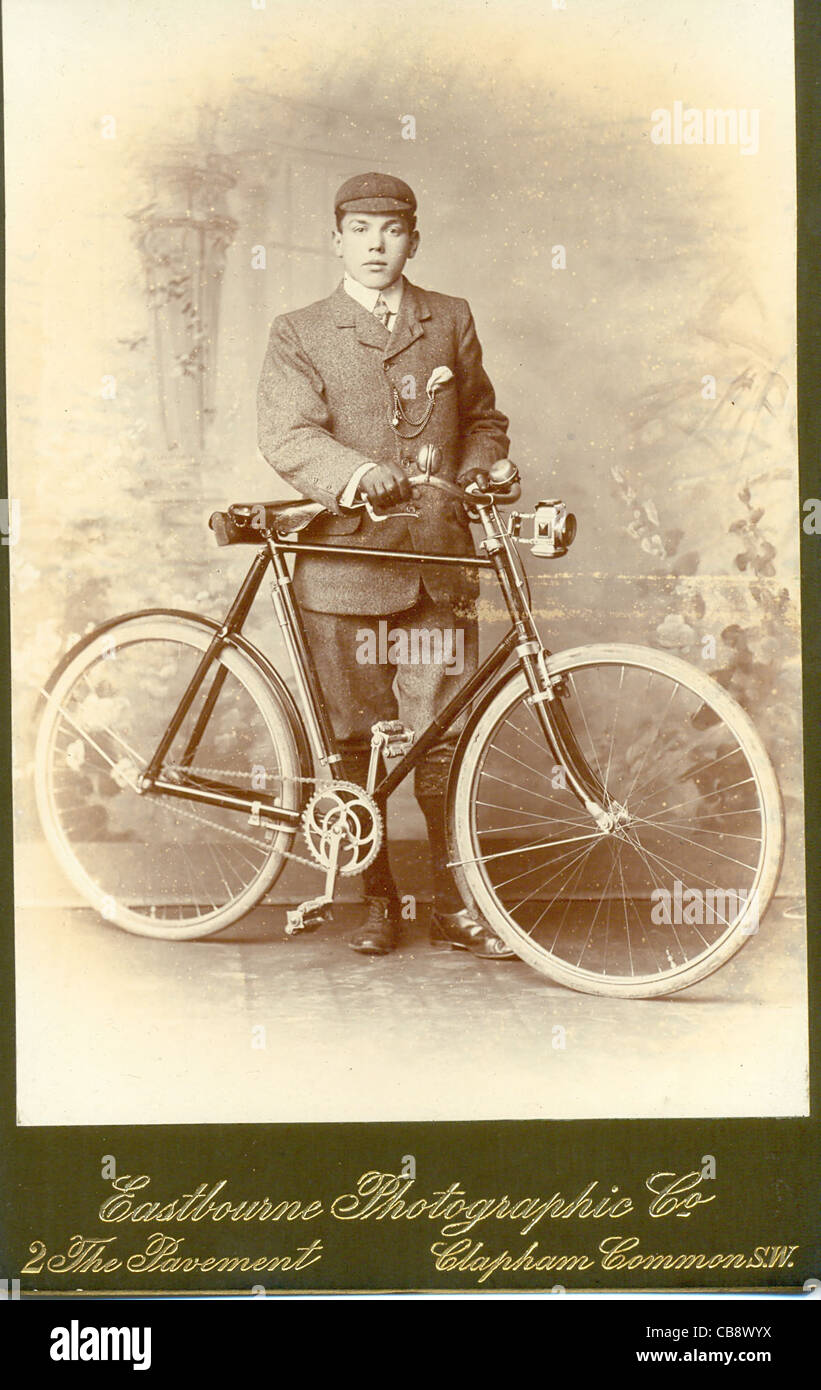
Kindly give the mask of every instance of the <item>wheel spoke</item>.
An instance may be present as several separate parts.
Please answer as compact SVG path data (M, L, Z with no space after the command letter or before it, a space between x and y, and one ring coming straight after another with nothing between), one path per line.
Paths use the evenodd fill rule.
M491 743L490 747L495 751L515 762L529 772L534 773L546 781L550 779L548 773L541 772L539 768L531 764L525 762L508 751L499 747L496 743ZM543 748L542 752L549 751Z
M551 798L542 793L536 792L519 784L497 776L487 772L483 772L482 776L497 782L507 787L519 790L528 795L552 804L560 805L563 809L567 809L566 803L558 802L555 798ZM578 824L583 825L584 821L580 820Z
M607 809L619 818L608 828L593 827L571 793L548 793L550 751L523 678L513 676L482 716L468 756L469 767L457 771L455 863L459 865L475 903L490 924L520 932L527 962L561 982L596 993L649 996L679 989L711 972L743 944L742 915L747 889L770 867L765 892L773 892L781 837L774 778L759 738L724 691L676 658L647 652L647 659L620 659L618 648L606 647L597 661L592 647L555 666L566 682L563 707L581 755L608 795ZM691 887L681 913L655 911L664 894L680 896L676 883ZM744 885L732 895L717 882L723 867ZM541 756L528 766L529 754L537 747Z
M197 916L201 915L198 909L198 904L199 896L191 866L191 857L186 846L182 845L182 856L188 878L190 883L192 896L192 906L194 906ZM211 900L211 909L216 910L216 904Z
M675 778L654 791L647 794L635 804L639 806L656 796L660 795L668 788L679 784L683 781L691 781L709 769L712 770L727 758L734 756L742 750L738 747L719 757L708 760L695 769L689 770L684 777ZM661 769L664 775L679 766L692 756L692 749L688 749L673 767ZM642 791L652 784L652 779L635 790Z
M541 822L574 827L582 826L585 822L533 812L518 808L518 814L528 816ZM503 829L534 829L532 825L528 827L525 822L518 822L507 826L495 826L487 830L479 830L479 834L494 834ZM511 807L498 803L488 802L476 797L475 805L506 811L511 811Z
M656 890L664 891L663 886L660 882L651 861L640 842L633 839L630 835L626 834L625 839L641 857L650 876L654 883ZM675 923L670 922L682 958L687 957L675 927ZM706 939L702 936L702 941L707 945Z
M724 795L728 792L736 789L741 786L747 785L755 781L754 777L750 777L738 782L734 783L727 787L722 787L720 793L708 792L688 798L681 802L677 803L671 807L666 807L654 817L656 823L659 822L662 816L667 815L677 810L682 806L690 804L695 801L701 800L705 796L712 796L717 794ZM644 804L640 801L638 805Z
M615 857L618 864L619 876L621 884L621 902L624 914L625 932L629 964L629 972L631 976L635 974L633 959L633 955L630 938L629 920L627 910L627 892L624 880L621 858L617 853Z
M556 900L564 887L566 891L566 897L565 908L550 947L551 951L555 951L557 943L562 933L573 900L572 895L572 889L579 881L585 865L585 855L578 856L578 861L572 877L566 884L560 885L550 902L548 910Z
M575 680L573 673L571 673L570 680L579 709L595 762L600 782L605 786L605 779L598 756L596 745L590 730L583 703L579 695Z
M605 901L609 902L608 893L609 889L614 873L616 865L615 856L611 861L610 871L602 894L599 898L596 907L588 932L587 937L582 947L582 955L589 943L593 933L602 905ZM556 943L558 938L554 938L554 942L552 943L551 950L555 950Z
M138 934L185 937L218 930L246 910L274 879L294 832L289 826L248 826L248 813L150 790L139 795L123 757L137 770L146 764L135 747L156 747L211 638L194 624L166 615L153 619L124 620L115 661L105 663L93 637L48 693L38 760L38 800L49 840L77 887L97 906L103 897L114 900L113 920ZM207 679L183 721L165 759L166 772L178 764L196 726L197 745L180 778L195 790L198 779L244 788L257 765L273 776L284 808L298 810L302 781L287 713L257 667L243 654L228 648L214 664L214 680L219 679L218 698L211 703L199 697L214 684Z
M58 706L59 713L75 730L98 754L110 768L114 768L116 765L113 759L108 756L100 747L87 731L82 728L62 707ZM40 693L46 693L44 690ZM48 695L47 698L52 699Z
M761 835L753 836L730 830L713 830L705 828L699 824L693 825L689 822L679 822L657 821L651 817L631 817L633 823L657 827L662 830L669 829L689 829L692 833L702 835L709 835L721 838L726 838L746 840L761 844Z
M670 861L667 861L652 851L648 850L646 846L642 846L642 851L664 867L669 869L671 866ZM701 881L707 883L709 887L723 893L724 891L721 886L701 875ZM720 920L727 925L731 925L723 916ZM676 866L672 866L675 872L679 874L680 870ZM699 877L691 872L690 877L694 876ZM677 879L678 883L684 881ZM687 924L690 925L698 925L696 924Z
M533 892L523 899L518 906L530 900L538 892L560 874L565 872L579 861L585 860L593 848L592 844L581 851L575 850L567 850L554 861L551 862L555 872L541 882ZM533 868L529 868L509 878L501 881L495 885L497 890L537 871ZM568 860L566 864L559 861Z
M527 845L483 855L478 856L472 860L459 860L450 862L449 867L462 867L469 863L481 862L485 863L490 861L523 853L536 848L551 848L557 845L572 844L584 841L601 840L601 832L597 831L588 834L556 840L547 840L535 841Z
M744 868L751 872L755 871L755 865L751 865L733 856L727 854L714 847L708 850L710 855L720 858ZM698 848L705 848L702 846L698 846L698 842L687 836L670 829L667 825L663 826L654 827L678 840L692 845Z
M606 793L608 790L608 780L611 766L613 751L615 743L615 736L620 708L620 702L624 681L624 665L620 669L619 685L609 748L607 765L603 779L603 784Z
M674 686L670 693L667 704L662 716L661 722L655 731L656 735L652 742L649 742L629 788L623 799L626 804L634 791L651 749L656 747L658 736L666 722L667 716L678 691L678 686ZM650 690L655 673L651 673L651 678L648 684L647 695L649 699Z
M214 846L212 842L208 840L207 847L209 852L217 868L226 890L226 895L230 897L232 891L228 882L222 869Z

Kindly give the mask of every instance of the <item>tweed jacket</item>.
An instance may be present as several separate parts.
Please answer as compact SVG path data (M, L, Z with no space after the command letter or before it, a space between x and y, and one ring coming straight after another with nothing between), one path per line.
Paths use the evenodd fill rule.
M419 488L418 516L373 522L363 510L343 514L338 500L355 470L370 462L414 462L421 444L437 445L443 457L437 473L451 482L470 467L487 467L508 454L507 419L496 408L493 388L486 374L470 308L465 300L421 289L407 281L392 334L340 286L328 297L273 322L258 391L259 444L262 453L277 473L303 495L322 502L329 512L315 520L302 538L317 542L461 556L476 553L462 505L431 488ZM295 569L295 593L301 605L314 611L370 615L402 612L416 602L421 581L433 599L448 601L473 598L479 588L475 572L456 566L440 566L340 557L301 556ZM413 440L399 440L390 423L394 387L410 420L420 421L427 399L424 391L432 370L448 366L454 377L437 392L431 419Z

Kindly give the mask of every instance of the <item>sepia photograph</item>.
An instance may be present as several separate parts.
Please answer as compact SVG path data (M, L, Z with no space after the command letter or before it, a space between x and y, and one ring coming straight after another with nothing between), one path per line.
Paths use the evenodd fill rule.
M391 8L327 0L7 0L3 7L8 491L2 534L10 562L17 1123L18 1127L777 1117L809 1115L800 571L802 523L796 419L796 207L793 9L788 0L469 0Z

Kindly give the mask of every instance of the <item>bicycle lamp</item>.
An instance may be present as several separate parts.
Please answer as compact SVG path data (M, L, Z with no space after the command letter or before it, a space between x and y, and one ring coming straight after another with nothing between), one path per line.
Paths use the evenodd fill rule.
M532 551L534 555L549 558L554 558L564 555L575 538L577 526L575 515L567 512L566 504L558 499L540 500L535 506Z

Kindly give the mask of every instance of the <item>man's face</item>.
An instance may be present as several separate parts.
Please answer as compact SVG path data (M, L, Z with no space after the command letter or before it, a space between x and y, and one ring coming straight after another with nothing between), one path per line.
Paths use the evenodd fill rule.
M351 277L367 287L382 290L393 284L400 276L407 260L413 257L419 244L419 231L409 232L402 218L394 214L346 213L342 220L341 230L335 230L333 236L335 253L342 259L345 270Z

